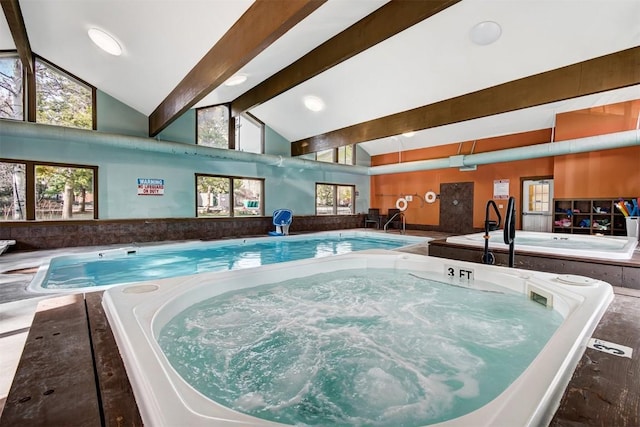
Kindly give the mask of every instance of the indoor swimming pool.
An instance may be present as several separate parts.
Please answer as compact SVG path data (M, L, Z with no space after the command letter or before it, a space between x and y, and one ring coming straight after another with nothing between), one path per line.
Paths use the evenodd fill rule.
M112 287L105 292L102 302L117 342L145 424L205 426L292 425L426 426L548 425L588 340L614 295L611 286L599 280L455 261L385 250L370 250L337 256L223 272Z
M606 236L553 233L523 231L517 230L515 241L515 250L552 255L561 255L573 257L583 257L616 260L625 260L631 258L638 244L638 239L621 236ZM485 233L475 233L466 235L451 236L446 239L447 243L478 247L485 247ZM490 231L489 249L503 249L508 250L508 245L504 244L503 235L503 230Z
M318 258L369 249L395 249L406 246L426 244L430 238L355 231L341 231L279 237L248 238L203 242L175 243L141 246L131 246L82 254L56 257L41 266L28 289L37 292L62 292L67 291L80 292L104 289L114 285L209 272L241 269L276 263L309 258Z

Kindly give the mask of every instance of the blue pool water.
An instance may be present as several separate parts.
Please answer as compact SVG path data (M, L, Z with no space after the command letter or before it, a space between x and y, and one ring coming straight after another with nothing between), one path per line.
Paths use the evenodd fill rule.
M217 271L233 270L302 259L322 257L369 249L394 249L408 245L426 241L428 239L406 236L373 236L366 233L332 234L326 234L272 238L240 239L224 241L177 244L153 247L128 248L99 252L83 255L58 257L51 260L47 272L42 281L42 288L52 290L91 288Z
M319 426L421 426L453 419L482 407L499 395L525 370L563 321L560 314L532 301L522 293L471 290L401 270L354 270L316 275L225 293L192 305L170 320L160 331L158 342L171 364L187 382L201 393L223 405L260 418L292 425Z

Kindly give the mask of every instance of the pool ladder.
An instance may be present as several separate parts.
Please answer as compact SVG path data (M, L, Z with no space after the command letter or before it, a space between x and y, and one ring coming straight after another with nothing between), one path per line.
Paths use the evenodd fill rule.
M505 214L504 233L504 243L509 245L509 267L514 267L515 257L515 237L516 231L515 204L515 198L511 196L508 201L506 215Z
M482 260L483 264L495 264L495 256L489 250L489 232L499 229L502 219L498 209L494 201L490 199L486 206L485 223L485 235L483 236L485 240L484 250ZM505 244L509 245L509 267L514 267L515 259L515 197L509 197L505 216L503 238ZM490 208L491 206L499 219L496 221L490 220Z
M495 264L495 257L493 253L489 251L489 247L490 231L494 231L500 228L502 218L500 213L494 200L489 200L486 206L484 228L485 233L483 237L485 241L484 242L484 250L482 258L482 263L487 264ZM490 220L490 207L492 207L497 217L497 221Z
M398 217L401 221L402 227L400 231L401 234L405 234L406 230L406 224L405 217L402 211L395 213L385 224L383 228L385 233L386 231L387 233L387 229L390 223L394 222L394 220Z

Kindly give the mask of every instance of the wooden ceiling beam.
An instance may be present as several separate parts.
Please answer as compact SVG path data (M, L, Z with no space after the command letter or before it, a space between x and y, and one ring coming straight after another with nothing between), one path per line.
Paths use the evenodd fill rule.
M1 5L16 47L17 51L22 63L23 67L29 75L33 75L34 71L34 64L33 57L26 29L18 0L0 0Z
M413 109L372 120L293 142L291 148L292 156L296 156L351 144L369 141L401 134L410 131L417 131L508 112L640 84L640 46L520 79Z
M257 106L300 84L408 28L459 2L461 0L430 0L426 1L406 0L391 0L391 1L311 51L293 63L245 93L232 102L231 107L232 115L236 116Z
M272 43L323 4L327 0L256 0L229 30L209 51L162 102L149 117L149 135L154 137L181 115L230 77Z

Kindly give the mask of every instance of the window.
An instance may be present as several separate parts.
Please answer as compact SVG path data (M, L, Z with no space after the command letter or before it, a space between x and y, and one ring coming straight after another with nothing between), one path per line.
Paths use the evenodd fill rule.
M227 105L219 105L215 106L197 109L197 144L217 148L221 148L225 149L229 148L229 109Z
M211 107L199 108L196 115L197 125L197 144L215 148L230 149L261 154L264 152L264 124L254 117L249 114L243 114L235 119L235 133L231 139L229 134L231 119L229 105L217 105Z
M331 149L322 151L316 153L316 159L317 161L326 162L334 162L334 154L335 150L334 149Z
M26 165L23 163L16 163L0 162L0 207L2 215L0 220L5 221L15 221L26 220L26 175L25 177Z
M528 192L528 212L550 212L550 184L546 181L538 181L537 183L529 185Z
M36 57L35 66L36 100L36 122L47 124L85 129L94 129L95 89L83 83L40 59Z
M264 180L258 179L204 175L196 174L197 202L197 217L234 217L263 215L263 204L262 199Z
M264 144L264 124L254 117L247 114L243 114L236 119L236 146L236 150L260 154L264 152L263 146Z
M81 220L97 218L97 201L94 197L97 193L97 167L73 165L43 164L28 161L22 162L0 161L0 205L2 215L0 220L5 221L36 220Z
M355 163L354 160L353 151L354 145L346 145L348 146L337 147L337 154L338 158L337 163L353 165Z
M355 186L349 185L325 184L316 184L316 215L349 215L354 213L354 204Z
M94 170L90 168L44 165L36 165L35 170L36 198L36 220L79 219L94 219L93 201L94 195L93 187L94 179Z
M24 120L23 71L20 59L15 55L7 55L5 56L0 56L0 118L4 118L18 120Z
M336 148L320 151L316 153L316 160L318 161L345 164L351 165L355 164L354 149L354 145L349 145Z

